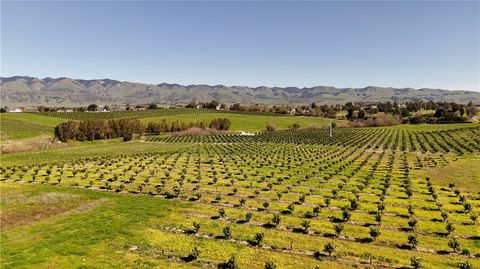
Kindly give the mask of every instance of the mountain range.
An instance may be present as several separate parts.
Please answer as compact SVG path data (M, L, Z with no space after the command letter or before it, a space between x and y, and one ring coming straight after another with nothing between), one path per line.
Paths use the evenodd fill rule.
M39 78L24 76L14 76L12 77L0 77L0 88L1 106L13 107L26 106L37 106L41 105L53 107L63 106L67 107L86 106L93 103L101 105L108 104L138 104L159 103L171 105L183 105L192 101L205 102L215 99L223 103L262 104L272 105L285 104L297 105L314 103L321 104L343 104L347 102L400 102L421 100L428 101L442 101L466 103L470 101L480 102L480 92L468 91L454 91L425 88L420 89L406 88L378 87L371 86L363 88L339 88L324 86L319 86L306 88L290 87L265 87L230 86L218 85L212 86L200 84L187 86L176 84L151 84L137 83L107 79L97 79L89 80L65 78Z

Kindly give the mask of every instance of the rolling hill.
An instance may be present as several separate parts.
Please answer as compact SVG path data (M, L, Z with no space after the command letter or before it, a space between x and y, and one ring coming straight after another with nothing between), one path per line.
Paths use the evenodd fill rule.
M235 103L278 104L308 104L314 102L318 104L343 104L347 102L374 102L395 101L399 102L416 100L449 101L466 103L470 101L480 101L480 93L469 91L454 91L424 88L420 89L406 88L377 87L371 86L363 88L340 88L321 86L308 88L286 87L263 87L230 86L218 85L212 86L200 84L187 86L176 84L146 84L120 81L108 79L99 79L89 80L65 78L45 78L41 79L27 76L0 77L1 96L2 106L14 107L19 106L36 106L40 105L53 106L85 106L92 103L103 104L144 104L148 103L185 104L191 101L208 101L215 99L228 104Z

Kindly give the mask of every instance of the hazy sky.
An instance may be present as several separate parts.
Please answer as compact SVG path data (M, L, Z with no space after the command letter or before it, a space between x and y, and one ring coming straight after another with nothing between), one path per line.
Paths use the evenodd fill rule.
M195 84L193 83L258 86L307 86L324 85L342 87L388 86L399 87L428 87L450 89L480 90L480 5L478 1L464 2L384 2L148 2L1 2L1 76L26 75L39 77L108 78L137 82Z

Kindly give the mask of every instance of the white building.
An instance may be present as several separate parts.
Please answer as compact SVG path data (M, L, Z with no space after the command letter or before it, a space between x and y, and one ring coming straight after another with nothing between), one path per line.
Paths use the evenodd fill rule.
M256 134L247 132L241 131L237 131L236 133L241 136L253 136Z

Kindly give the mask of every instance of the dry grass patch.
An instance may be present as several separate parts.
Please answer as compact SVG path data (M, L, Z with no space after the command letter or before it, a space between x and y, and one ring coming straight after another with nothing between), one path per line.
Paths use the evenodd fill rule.
M83 213L92 210L100 205L105 200L94 200L84 201L80 196L66 193L49 192L23 199L13 199L19 202L16 208L0 212L0 225L1 229L25 225L50 218L56 216Z
M6 141L0 144L0 154L8 154L20 152L25 152L29 151L38 150L48 149L63 146L67 145L53 140L55 139L49 138L40 138L36 139L20 141Z

